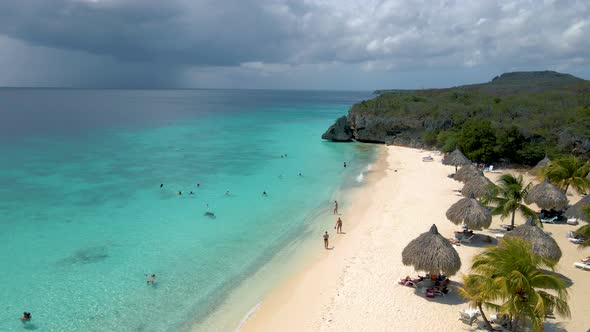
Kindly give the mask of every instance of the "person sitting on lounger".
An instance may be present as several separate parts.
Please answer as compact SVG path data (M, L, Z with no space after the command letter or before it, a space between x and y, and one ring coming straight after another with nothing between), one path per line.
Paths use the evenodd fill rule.
M586 257L581 259L582 262L586 263L590 263L590 256L588 256Z

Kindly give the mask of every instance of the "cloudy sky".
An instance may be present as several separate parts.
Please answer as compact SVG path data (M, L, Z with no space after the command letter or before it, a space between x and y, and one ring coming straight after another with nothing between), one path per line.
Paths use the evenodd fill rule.
M154 87L342 89L369 90L380 88L413 88L442 87L489 80L496 75L507 71L552 69L590 79L590 0L584 0L331 0L1 0L0 5L0 86Z

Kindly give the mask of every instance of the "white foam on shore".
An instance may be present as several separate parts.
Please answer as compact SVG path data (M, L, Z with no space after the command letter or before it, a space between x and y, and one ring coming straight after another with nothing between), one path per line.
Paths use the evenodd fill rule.
M364 177L364 175L362 171L356 178L356 180L359 184L360 183L363 181Z
M259 302L251 308L244 316L239 323L234 332L239 332L252 315L257 311L260 306L262 302Z

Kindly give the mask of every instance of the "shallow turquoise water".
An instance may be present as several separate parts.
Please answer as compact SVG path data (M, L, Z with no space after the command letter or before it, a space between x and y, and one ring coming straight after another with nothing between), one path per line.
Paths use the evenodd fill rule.
M288 240L300 235L317 210L330 208L330 198L340 188L355 184L355 178L373 157L373 149L363 146L320 141L320 134L354 102L367 97L366 93L323 92L219 91L24 90L0 90L1 141L0 186L0 332L36 329L43 331L179 331L210 313L229 291L269 259ZM33 312L33 323L24 325L17 319L23 311ZM146 285L144 273L157 273L155 287ZM216 215L215 219L205 217L206 203Z

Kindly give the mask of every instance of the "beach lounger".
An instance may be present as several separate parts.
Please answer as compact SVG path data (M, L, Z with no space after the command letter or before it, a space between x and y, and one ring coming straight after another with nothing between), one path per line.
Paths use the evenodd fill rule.
M462 243L471 244L471 240L477 235L475 234L472 235L468 237L463 237L458 240Z
M581 262L575 262L574 265L576 268L579 268L583 270L590 270L590 264L585 263Z
M543 218L539 220L543 223L549 223L554 224L559 218L558 216L554 216L550 218Z
M460 315L459 320L471 326L472 325L474 321L476 321L480 313L479 310L474 309L476 310L470 308L470 309L459 311Z
M571 242L575 244L580 244L584 242L585 240L586 239L578 238L569 238L570 242Z
M507 224L503 224L502 223L501 228L507 231L509 231L513 229L514 227L511 225Z
M579 223L577 219L578 218L571 218L567 219L567 224L572 225L578 225Z
M495 238L498 239L499 239L503 238L505 234L499 233L500 234L495 234Z

